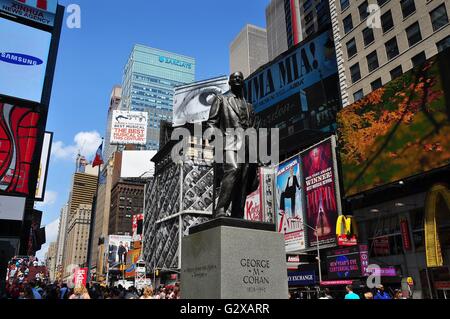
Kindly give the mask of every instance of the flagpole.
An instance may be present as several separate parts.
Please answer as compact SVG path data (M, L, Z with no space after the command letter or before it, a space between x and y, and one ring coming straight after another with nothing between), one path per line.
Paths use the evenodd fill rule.
M93 239L94 232L96 213L97 201L98 193L100 182L101 171L102 165L105 163L103 163L99 165L98 172L96 189L92 204L90 224L88 244L87 257L87 266L88 270L87 275L87 283L91 284L91 271L92 265L91 267L93 244L94 246ZM102 143L100 147L103 153L104 138L102 138ZM101 154L102 158L103 160L103 154L102 156Z

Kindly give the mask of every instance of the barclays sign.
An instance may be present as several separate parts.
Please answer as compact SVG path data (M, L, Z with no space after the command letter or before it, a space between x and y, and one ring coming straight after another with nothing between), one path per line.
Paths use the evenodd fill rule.
M164 63L165 63L181 67L187 69L192 69L192 63L190 63L182 61L175 59L162 56L159 57L159 62Z

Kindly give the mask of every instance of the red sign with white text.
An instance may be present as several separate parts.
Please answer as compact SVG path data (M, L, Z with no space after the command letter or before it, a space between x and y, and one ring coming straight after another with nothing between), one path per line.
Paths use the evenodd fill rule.
M86 286L87 280L87 278L88 268L79 268L74 270L74 281L75 287L84 286Z

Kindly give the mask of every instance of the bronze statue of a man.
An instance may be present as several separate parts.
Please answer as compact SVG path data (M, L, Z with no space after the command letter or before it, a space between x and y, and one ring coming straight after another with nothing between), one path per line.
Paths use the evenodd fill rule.
M214 218L225 217L230 204L232 203L232 208L231 217L243 219L244 217L245 204L247 196L256 190L258 186L257 171L257 163L250 163L246 160L240 161L239 153L244 146L246 155L249 149L248 136L243 139L238 138L231 138L229 129L239 129L246 130L254 127L255 121L255 113L251 104L246 101L244 95L244 75L240 72L236 72L229 77L230 92L217 96L211 108L209 119L207 123L208 127L220 131L224 140L223 163L216 163L215 175L220 170L223 174L220 185L220 190L217 204L214 209ZM216 152L223 151L216 149Z

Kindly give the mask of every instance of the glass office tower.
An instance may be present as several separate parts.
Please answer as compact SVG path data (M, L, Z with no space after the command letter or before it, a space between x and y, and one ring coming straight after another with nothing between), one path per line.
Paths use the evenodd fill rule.
M149 115L147 146L148 150L159 150L159 129L161 120L172 121L174 87L191 83L195 81L195 59L190 57L185 56L140 45L135 45L125 68L123 81L122 104L121 109L135 111L146 111Z

